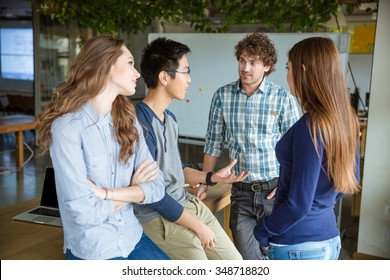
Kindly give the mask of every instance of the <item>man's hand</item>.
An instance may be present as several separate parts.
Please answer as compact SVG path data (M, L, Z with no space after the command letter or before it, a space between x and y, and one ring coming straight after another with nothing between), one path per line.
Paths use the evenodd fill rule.
M237 162L235 158L230 164L219 170L215 173L213 174L212 178L211 178L213 182L224 183L232 183L239 182L245 179L250 173L250 171L241 172L237 177L233 171L232 173L232 169Z
M199 219L199 226L198 226L196 231L195 232L200 240L203 247L207 248L211 248L215 247L217 240L215 235L213 231L205 224L201 221Z
M201 184L198 188L195 194L195 195L198 199L203 200L207 197L207 194L208 186L204 184Z

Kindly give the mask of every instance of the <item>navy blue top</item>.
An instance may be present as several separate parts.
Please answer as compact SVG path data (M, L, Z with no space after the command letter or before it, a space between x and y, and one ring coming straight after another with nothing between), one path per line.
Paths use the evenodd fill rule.
M318 143L318 155L315 149L308 127L311 122L310 116L306 114L289 129L276 145L276 155L280 165L280 172L278 189L272 214L261 221L254 229L255 236L261 245L268 246L269 242L286 245L298 244L303 242L328 240L339 235L334 209L335 204L337 199L341 198L343 194L335 191L333 180L329 179L326 173L327 165L326 153L323 144ZM356 171L357 180L359 178L360 154L358 149L356 157L357 166Z

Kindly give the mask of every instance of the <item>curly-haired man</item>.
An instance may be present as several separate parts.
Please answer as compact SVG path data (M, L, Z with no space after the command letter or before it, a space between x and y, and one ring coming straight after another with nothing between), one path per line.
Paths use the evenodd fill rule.
M239 80L233 82L220 88L215 92L210 109L209 120L204 151L203 171L213 171L225 144L227 144L231 160L236 159L237 163L234 167L235 174L239 174L244 171L250 171L249 176L242 182L233 183L232 189L230 225L235 245L244 259L263 259L259 246L253 234L253 230L260 220L271 213L279 175L279 164L275 155L275 146L280 137L299 119L299 111L294 97L284 88L270 81L266 77L275 70L275 65L277 61L277 52L273 44L267 35L256 32L245 36L235 47L235 55L238 61L238 68Z

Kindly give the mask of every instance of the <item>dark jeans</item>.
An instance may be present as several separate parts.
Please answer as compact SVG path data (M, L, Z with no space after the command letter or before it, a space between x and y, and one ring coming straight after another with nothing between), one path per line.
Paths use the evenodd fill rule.
M241 190L233 184L232 190L231 201L230 230L231 228L234 243L236 247L241 254L244 260L255 260L264 259L264 257L260 250L258 241L254 237L253 230L262 218L271 214L274 202L274 198L270 199L270 200L265 197L272 191L260 191L256 192L252 191Z
M145 234L143 234L140 240L136 245L133 251L129 255L129 256L125 258L121 257L116 257L109 260L170 260L170 258ZM68 248L66 254L68 260L81 260L81 259L73 255Z

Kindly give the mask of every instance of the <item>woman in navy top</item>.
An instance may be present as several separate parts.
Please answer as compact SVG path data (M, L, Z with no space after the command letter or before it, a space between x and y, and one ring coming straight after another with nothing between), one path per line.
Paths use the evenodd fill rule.
M280 165L280 174L276 200L272 214L261 221L254 229L254 235L259 242L262 252L270 259L309 259L334 260L339 258L341 244L334 211L335 202L345 193L353 193L358 191L359 171L359 145L358 140L359 132L358 119L351 105L338 52L332 40L327 38L313 37L301 41L294 45L288 54L287 78L291 93L300 101L304 115L285 134L277 144L276 155Z

